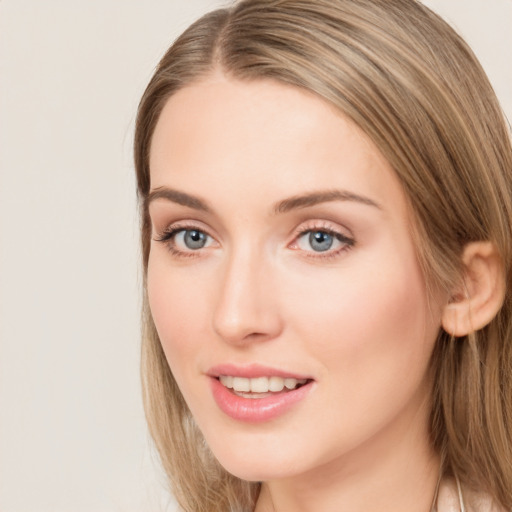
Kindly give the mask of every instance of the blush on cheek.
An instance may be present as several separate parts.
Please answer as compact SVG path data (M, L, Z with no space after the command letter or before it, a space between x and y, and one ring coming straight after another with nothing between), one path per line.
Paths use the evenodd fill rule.
M148 268L147 287L148 299L152 317L165 355L173 373L177 377L197 361L197 354L201 352L207 336L204 331L207 322L206 301L204 297L204 291L201 287L190 285L190 279L186 279L186 274L166 267L165 263L154 259L150 264Z
M196 297L190 296L193 287L187 285L180 282L179 274L165 264L164 258L155 255L150 257L148 268L147 281L147 291L150 308L153 319L158 329L167 332L171 332L179 326L182 326L189 322L193 321L193 313L191 305L195 304Z
M404 354L410 351L417 353L418 343L432 345L437 331L436 325L429 325L429 308L422 276L418 268L408 268L404 265L398 273L369 275L368 273L359 275L352 273L351 278L342 282L326 283L322 288L322 294L314 301L306 300L295 308L296 319L301 319L307 333L306 338L314 340L316 350L320 350L326 360L343 360L349 368L356 360L369 361L382 357L386 358L386 354Z

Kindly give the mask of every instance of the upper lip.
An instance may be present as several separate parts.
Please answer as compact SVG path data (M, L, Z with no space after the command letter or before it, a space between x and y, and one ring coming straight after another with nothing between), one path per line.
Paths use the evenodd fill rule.
M311 379L311 377L307 375L288 371L259 364L239 365L228 363L213 366L206 372L208 376L217 378L222 375L237 377L251 378L264 377L270 377L274 376L284 378L293 378L298 380L307 379Z

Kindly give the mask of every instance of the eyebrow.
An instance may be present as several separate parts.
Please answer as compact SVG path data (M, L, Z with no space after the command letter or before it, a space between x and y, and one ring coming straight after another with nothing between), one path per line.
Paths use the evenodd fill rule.
M274 206L273 210L275 214L279 214L286 213L292 210L310 207L322 203L336 201L343 201L356 202L365 205L382 209L378 203L367 197L344 190L325 190L294 196L283 200L279 202ZM164 187L159 187L149 193L145 201L147 208L151 202L160 199L165 199L180 205L208 213L212 210L204 200L184 192Z
M382 209L378 203L367 197L344 190L325 190L302 195L294 196L279 202L274 208L274 213L285 213L291 210L310 207L321 203L335 201L346 201L355 202Z
M164 199L190 208L208 213L211 210L205 201L195 196L179 191L165 187L160 187L150 192L146 198L145 203L147 208L150 203L158 199Z

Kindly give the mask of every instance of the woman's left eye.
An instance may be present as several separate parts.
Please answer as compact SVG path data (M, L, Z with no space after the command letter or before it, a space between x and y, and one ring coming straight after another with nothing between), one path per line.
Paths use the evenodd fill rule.
M323 253L333 254L352 246L354 244L354 240L340 233L324 229L313 229L302 232L296 239L296 247L306 252Z

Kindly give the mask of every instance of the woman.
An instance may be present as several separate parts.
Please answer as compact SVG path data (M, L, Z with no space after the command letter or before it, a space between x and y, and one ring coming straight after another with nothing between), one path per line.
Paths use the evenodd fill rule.
M512 338L511 299L512 153L509 134L491 86L469 48L440 18L414 0L247 0L202 17L173 44L159 65L140 103L135 138L135 155L141 211L145 290L143 364L146 412L152 433L179 504L187 511L395 511L510 510L512 506Z

